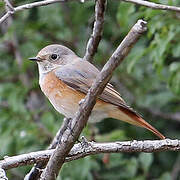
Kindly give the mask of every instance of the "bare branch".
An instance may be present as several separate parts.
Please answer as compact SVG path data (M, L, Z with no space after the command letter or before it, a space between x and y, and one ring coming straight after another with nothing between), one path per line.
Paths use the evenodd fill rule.
M73 160L85 157L91 155L103 153L119 153L124 152L128 153L133 152L147 152L147 153L163 151L180 151L180 140L176 140L167 139L163 140L152 140L138 141L134 140L132 141L101 143L91 142L79 143L74 145L66 159L65 162L73 161ZM40 162L47 162L51 155L51 154L56 150L52 149L51 150L47 150L29 153L15 156L11 157L7 157L3 160L0 161L0 168L2 168L6 170L8 169L29 165Z
M45 1L41 1L27 4L19 6L15 8L14 9L11 5L10 7L11 7L9 11L3 16L0 19L0 24L4 21L11 15L18 11L24 10L26 9L30 9L34 7L44 6L55 3L62 2L66 2L69 0L43 0ZM151 8L155 9L168 10L173 11L180 12L180 7L164 5L155 3L142 0L123 0L123 1L132 3L141 5ZM81 2L84 2L84 0L81 0ZM6 5L8 1L6 0ZM9 5L11 3L8 3L8 7Z
M41 1L27 4L23 5L13 8L13 10L11 9L3 16L0 18L0 24L8 18L8 17L16 12L27 9L30 9L34 7L45 6L47 5L56 3L61 2L65 2L68 0L43 0L45 1ZM7 0L6 3L8 2Z
M113 71L114 71L123 60L136 42L138 40L142 33L146 31L146 22L142 20L138 20L138 22L133 26L131 30L116 50L105 65L102 70L97 77L95 81L90 89L87 94L84 100L80 102L79 109L72 121L70 127L66 129L61 140L58 145L51 157L46 167L41 176L41 180L54 180L58 174L64 162L66 157L85 126L92 109L96 102L96 99L99 94L101 94L104 88L110 79Z
M121 0L123 1L132 3L148 7L153 9L166 10L178 12L180 12L180 7L165 5L156 3L143 0Z
M0 24L5 21L8 17L11 17L9 16L15 13L12 11L8 11L5 15L0 18Z
M67 0L43 0L45 1L41 1L27 4L19 6L13 9L16 11L20 11L26 9L30 9L34 7L45 6L47 5L56 3L61 2L67 2Z
M92 34L87 44L86 49L85 55L83 59L88 61L92 62L94 54L98 51L97 50L99 43L100 42L103 31L104 17L106 6L106 0L96 0L95 11L95 20Z

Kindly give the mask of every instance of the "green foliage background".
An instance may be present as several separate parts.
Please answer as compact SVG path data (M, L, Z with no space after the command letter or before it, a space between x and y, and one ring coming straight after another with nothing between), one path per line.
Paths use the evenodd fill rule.
M22 11L13 16L13 21L8 24L4 23L0 28L0 131L0 158L34 151L42 150L46 148L62 123L63 116L56 112L45 97L41 92L38 83L38 74L37 65L27 60L30 57L35 56L40 49L49 44L55 43L64 44L76 52L79 56L83 57L85 51L86 43L90 35L94 19L94 2L90 1L85 3L71 2L51 5ZM112 79L112 82L122 95L125 100L135 109L142 114L145 119L153 125L166 136L173 139L180 138L180 120L172 116L180 111L180 14L175 12L155 10L124 2L110 0L107 4L103 37L93 62L100 70L137 19L142 18L148 22L148 30L135 46L126 59L116 71ZM69 163L65 164L59 178L63 180L89 180L94 179L113 180L120 179L139 180L152 179L161 180L180 179L180 169L176 172L177 168L180 163L180 155L176 152L161 152L152 154L138 153L131 153L111 154L108 163L103 163L103 155L92 156ZM123 123L113 119L107 119L97 124L95 130L97 133L95 140L102 141L133 140L156 139L154 135L146 130ZM9 179L23 179L24 175L32 168L28 166L10 170L8 172ZM154 0L154 2L180 6L180 0ZM13 6L33 2L31 0L12 0ZM87 126L83 133L88 138L90 138L91 132L91 128ZM0 6L1 16L4 12L4 3L0 1ZM23 62L20 62L17 53L20 53Z

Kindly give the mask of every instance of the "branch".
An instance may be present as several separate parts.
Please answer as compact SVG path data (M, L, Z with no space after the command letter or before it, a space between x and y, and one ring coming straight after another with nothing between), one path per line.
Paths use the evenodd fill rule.
M92 62L94 54L98 51L97 50L99 43L100 42L103 31L104 17L106 6L106 0L96 0L95 11L95 20L92 34L87 44L86 49L85 55L83 59L88 61Z
M180 12L180 7L172 6L165 5L152 2L141 0L121 0L123 1L132 3L148 7L154 9L164 10L168 10L178 12Z
M68 0L43 0L45 1L41 1L27 4L23 5L13 8L12 4L11 7L7 13L3 16L0 18L0 24L6 20L9 16L19 11L27 9L30 9L34 7L44 6L55 3L61 2L65 2ZM6 3L10 1L5 0L6 5L9 7L10 2L8 5L8 3Z
M66 157L85 126L87 122L89 116L94 105L95 105L97 96L102 93L103 90L110 79L113 71L114 71L127 55L128 53L139 38L143 32L145 32L147 28L146 29L146 25L147 23L145 21L139 20L132 28L131 30L116 50L105 65L102 70L97 77L95 81L92 85L85 98L85 99L81 100L81 101L79 105L79 110L76 114L71 123L70 127L66 129L62 138L54 152L51 157L45 169L42 174L41 179L42 180L54 180L58 174L64 162Z
M81 143L75 144L73 148L71 150L68 156L66 157L65 162L67 162L82 158L91 155L103 153L120 153L124 152L128 153L133 152L145 152L149 153L163 151L180 151L180 140L176 140L167 139L163 140L150 140L140 141L132 140L134 141L114 142L104 143L88 142L86 141ZM51 149L52 150L47 150L29 153L15 156L11 157L7 157L3 160L0 161L0 168L2 168L5 170L22 166L30 165L36 163L43 162L47 162L50 157L55 150Z
M55 3L62 2L66 2L69 0L46 0L38 2L31 3L19 6L14 8L9 2L8 0L4 0L7 6L10 7L10 10L3 15L0 19L0 24L6 20L9 16L19 11L27 9L30 9L34 7L44 6ZM174 11L179 12L180 12L180 7L164 5L155 3L142 0L121 0L123 1L132 3L144 6L155 9L166 10ZM81 2L84 2L84 0L81 0Z

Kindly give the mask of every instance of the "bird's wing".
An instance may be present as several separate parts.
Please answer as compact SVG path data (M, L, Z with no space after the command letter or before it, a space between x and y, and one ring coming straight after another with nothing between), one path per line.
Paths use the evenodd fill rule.
M56 76L66 84L72 88L84 93L87 94L88 90L91 86L96 77L99 72L99 70L93 65L86 61L80 60L78 60L82 62L80 62L72 64L65 65L56 69L55 72ZM110 83L108 83L101 95L98 98L104 101L133 111L130 107L127 106L125 102L121 97L121 96L113 87ZM81 63L81 66L79 66L79 63Z

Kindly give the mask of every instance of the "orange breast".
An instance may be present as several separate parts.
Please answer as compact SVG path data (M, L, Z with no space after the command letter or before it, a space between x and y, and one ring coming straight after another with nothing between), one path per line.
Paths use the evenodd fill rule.
M79 106L79 101L85 97L85 94L78 91L68 86L60 80L58 79L54 73L55 72L49 72L49 73L45 75L40 86L45 95L47 96L51 103L57 111L63 114L67 117L74 117L74 115L77 111ZM107 105L107 103L101 100L97 100L97 102L94 108L95 111L106 111L106 108L103 107Z

